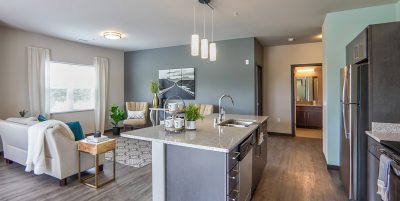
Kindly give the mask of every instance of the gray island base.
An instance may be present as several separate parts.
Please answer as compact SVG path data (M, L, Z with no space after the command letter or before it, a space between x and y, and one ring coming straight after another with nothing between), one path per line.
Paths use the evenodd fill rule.
M211 115L202 120L197 121L197 129L193 131L186 131L182 133L171 134L165 131L163 126L157 126L121 133L122 137L130 138L148 141L152 141L152 189L153 201L226 201L230 200L241 201L245 201L250 200L261 176L263 168L266 163L266 156L267 152L266 141L267 116L231 115L226 115L226 119L233 119L250 120L254 122L252 125L244 128L229 127L214 125L214 119L217 115Z

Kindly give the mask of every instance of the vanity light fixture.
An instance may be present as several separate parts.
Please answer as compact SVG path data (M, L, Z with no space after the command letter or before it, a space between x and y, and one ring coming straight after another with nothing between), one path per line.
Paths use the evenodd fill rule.
M103 34L104 38L111 40L117 40L122 38L122 34L118 32L110 31L105 32Z
M302 73L311 72L315 72L315 70L313 69L297 69L296 72Z

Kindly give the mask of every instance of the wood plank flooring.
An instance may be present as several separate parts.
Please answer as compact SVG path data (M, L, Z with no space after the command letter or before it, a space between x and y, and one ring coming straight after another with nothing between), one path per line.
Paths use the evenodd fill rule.
M148 201L152 199L151 190L151 164L140 169L116 163L116 181L108 184L97 190L91 188L79 183L76 176L68 179L68 185L63 187L59 187L58 179L45 175L36 176L31 173L26 173L23 166L15 163L9 165L5 164L5 161L1 155L0 160L0 201L8 200L13 201L95 201L99 200L104 201L121 200L144 201ZM107 163L104 168L104 175L112 177L112 167L111 163Z
M314 129L300 128L296 128L296 137L302 137L311 138L315 138L322 139L323 135L323 133L322 129Z
M318 139L301 138L293 137L270 136L268 140L268 162L264 172L263 177L255 193L253 201L341 201L346 200L344 193L339 184L339 176L336 171L327 172L322 153L322 141ZM31 173L24 172L24 167L18 164L14 163L10 165L5 164L5 160L0 155L0 200L20 201L40 201L44 200L49 201L73 201L100 200L105 201L118 200L149 201L152 199L151 190L151 165L139 169L122 165L117 163L116 170L116 182L111 183L97 190L90 188L79 183L76 177L69 178L67 187L58 187L58 180L47 175L35 176ZM106 164L104 170L104 174L111 176L111 164Z
M343 189L340 184L338 171L327 171L322 150L322 139L273 136L268 137L268 161L262 178L253 198L253 201L342 201L347 200Z

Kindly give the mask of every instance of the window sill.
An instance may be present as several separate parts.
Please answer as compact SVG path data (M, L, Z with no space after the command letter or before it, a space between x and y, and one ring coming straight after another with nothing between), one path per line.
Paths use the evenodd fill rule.
M88 112L93 111L94 113L94 109L86 109L84 110L74 110L70 111L56 112L52 112L49 114L53 115L62 114L73 113Z

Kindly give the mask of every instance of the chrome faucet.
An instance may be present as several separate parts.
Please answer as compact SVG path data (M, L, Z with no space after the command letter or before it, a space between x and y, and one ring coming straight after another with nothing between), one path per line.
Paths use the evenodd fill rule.
M222 99L225 98L230 98L233 106L234 106L234 102L233 98L230 95L224 94L220 97L219 102L219 108L218 123L221 123L225 118L225 113L224 109L222 105Z

